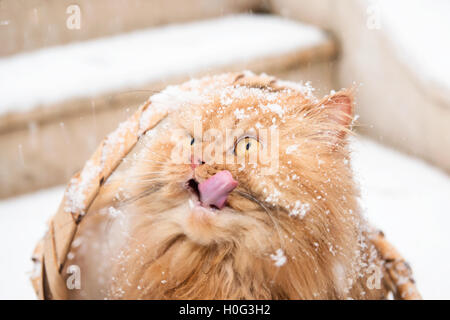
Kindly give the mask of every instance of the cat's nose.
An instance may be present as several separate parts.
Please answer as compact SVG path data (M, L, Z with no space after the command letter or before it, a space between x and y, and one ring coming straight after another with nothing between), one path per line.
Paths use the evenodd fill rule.
M232 191L237 187L238 183L233 177L231 173L227 170L224 170L217 173L209 178L198 185L198 188L200 196L200 201L203 205L214 206L220 209L224 207L229 194Z
M206 163L201 159L199 158L200 159L195 159L193 155L191 157L191 167L193 171L197 166L204 164Z

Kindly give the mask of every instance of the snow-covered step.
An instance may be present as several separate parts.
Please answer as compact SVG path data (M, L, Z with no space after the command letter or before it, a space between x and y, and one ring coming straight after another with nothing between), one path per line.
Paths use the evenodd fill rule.
M174 0L134 0L130 1L118 0L94 1L90 0L62 1L32 0L34 1L2 1L0 8L0 37L1 41L0 56L9 55L25 51L35 50L39 48L70 43L74 41L80 41L117 34L164 24L184 22L215 17L227 14L260 10L261 6L261 0L193 0L186 1Z
M2 151L0 162L0 197L7 196L64 182L81 166L103 136L110 131L152 93L171 83L183 81L192 76L198 76L209 73L247 69L257 72L267 72L284 78L312 80L315 87L328 91L331 86L331 70L328 62L335 57L336 46L326 33L312 26L269 15L237 15L210 20L150 29L92 41L51 48L0 59L0 144Z
M354 142L353 149L354 161L353 166L362 189L362 205L370 221L377 227L383 230L388 238L411 264L419 290L425 299L449 299L450 278L445 276L450 266L450 258L446 253L450 251L450 234L447 229L450 222L450 204L447 199L450 192L450 178L444 173L420 161L379 145L369 140L359 138ZM61 186L18 197L0 201L0 256L2 260L0 267L0 299L34 299L35 295L29 280L29 274L33 266L30 259L36 243L44 233L47 219L55 213L65 189Z
M223 18L180 25L175 25L135 32L98 40L51 48L0 60L0 113L12 113L31 110L39 106L47 106L70 99L92 97L121 90L132 89L162 80L226 68L240 66L278 69L302 62L306 63L322 58L328 59L334 51L334 45L324 32L314 27L274 16L264 15L237 15ZM6 123L0 123L3 128Z

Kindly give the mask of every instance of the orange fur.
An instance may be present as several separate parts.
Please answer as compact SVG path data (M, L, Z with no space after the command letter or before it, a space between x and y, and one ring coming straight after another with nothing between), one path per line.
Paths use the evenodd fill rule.
M352 176L346 140L352 118L353 98L351 90L344 90L318 101L290 84L277 81L270 77L244 74L227 74L183 84L180 90L196 95L198 99L187 99L177 112L171 112L156 131L143 137L123 168L110 177L82 224L78 236L82 245L72 249L75 257L69 262L79 264L84 276L82 291L73 293L73 298L152 299L363 299L383 298L385 292L383 288L370 290L367 285L371 266L381 266L375 251L367 240L368 230L357 203L358 192ZM241 129L244 133L255 129L256 124L266 128L275 124L279 130L278 169L270 174L262 174L262 164L242 166L233 162L235 155L226 147L221 157L227 161L224 165L209 161L193 170L189 163L179 164L171 161L171 152L175 145L169 135L176 127L193 135L195 119L201 119L203 132L212 128L224 132L228 129ZM227 206L215 214L193 210L187 205L190 194L186 189L186 181L193 177L200 182L222 170L229 170L240 185L229 195ZM283 116L271 111L255 111L254 106L276 103L283 107ZM290 214L296 202L310 206L303 217ZM280 248L287 260L282 266L275 266L273 254ZM236 118L237 109L246 111L246 117ZM108 214L110 206L119 216ZM208 141L203 141L201 149L208 148ZM294 144L297 148L286 152ZM171 97L177 102L181 97Z

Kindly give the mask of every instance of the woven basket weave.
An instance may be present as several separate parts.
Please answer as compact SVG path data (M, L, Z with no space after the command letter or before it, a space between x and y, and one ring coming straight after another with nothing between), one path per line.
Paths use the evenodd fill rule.
M79 189L83 194L82 203L68 211L66 206L67 193L64 197L57 212L49 222L48 230L44 238L37 245L32 258L38 270L31 279L32 283L39 299L65 299L69 296L65 277L62 273L71 245L79 225L85 214L96 197L103 184L116 168L124 157L131 151L141 136L154 127L167 115L167 111L161 110L151 110L149 101L143 105L126 121L126 125L122 126L121 130L116 130L116 134L120 136L118 140L104 139L84 168L71 179L67 189L77 190L77 186L85 186ZM396 299L406 300L415 299L422 299L415 285L409 265L389 242L385 238L382 232L373 232L371 240L383 261L385 283ZM83 175L83 171L93 166L100 168L95 175ZM254 76L247 80L252 82L258 80ZM267 82L267 78L263 78L260 82Z

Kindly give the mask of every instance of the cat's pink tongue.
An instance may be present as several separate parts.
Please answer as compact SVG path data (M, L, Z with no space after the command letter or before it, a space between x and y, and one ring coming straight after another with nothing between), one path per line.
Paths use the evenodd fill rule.
M238 184L237 180L234 180L231 173L227 170L224 170L217 173L211 177L204 181L198 185L198 189L200 194L200 200L203 205L213 205L220 209L222 209L225 205L225 203L230 192L235 189Z

